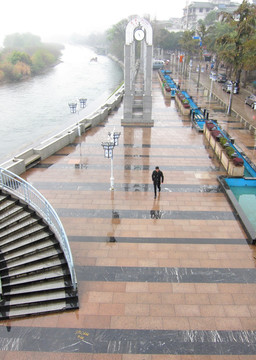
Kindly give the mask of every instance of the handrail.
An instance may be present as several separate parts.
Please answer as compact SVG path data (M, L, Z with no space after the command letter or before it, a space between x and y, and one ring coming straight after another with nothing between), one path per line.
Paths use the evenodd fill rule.
M77 283L74 265L70 248L68 240L63 226L57 214L53 208L43 195L30 184L26 181L15 174L1 167L0 168L0 187L4 189L8 189L12 193L22 199L28 204L34 208L43 218L52 229L57 238L64 253L69 269L71 277L73 288L75 292L77 288Z

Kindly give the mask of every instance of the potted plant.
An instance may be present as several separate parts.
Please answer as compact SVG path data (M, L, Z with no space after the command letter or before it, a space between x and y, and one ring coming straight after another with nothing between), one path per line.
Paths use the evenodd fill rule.
M216 126L210 119L209 121L205 121L204 130L205 137L206 137L209 142L210 142L211 132L211 131L216 130L217 130Z
M182 103L184 107L185 108L189 108L190 107L189 102L185 97L182 101Z
M221 154L223 150L224 152L225 146L223 145L228 144L227 139L224 137L220 136L218 140L218 142L216 142L215 147L215 152L218 158L220 159L221 158Z
M210 137L209 141L211 146L212 146L212 147L215 152L216 144L216 143L220 142L219 141L220 136L221 138L221 132L218 130L214 130L210 131Z
M230 176L237 177L243 177L244 175L244 163L243 159L237 156L233 156L232 159L229 164L228 173Z
M188 100L180 91L176 91L175 98L177 104L183 115L189 115L190 113L190 105Z

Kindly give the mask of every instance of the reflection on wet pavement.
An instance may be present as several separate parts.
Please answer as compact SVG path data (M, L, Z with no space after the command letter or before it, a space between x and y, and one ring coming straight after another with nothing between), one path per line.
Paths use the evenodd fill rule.
M66 147L23 174L52 204L61 218L69 240L77 273L80 309L71 312L4 322L0 328L2 343L0 349L3 359L18 357L69 359L108 360L164 360L168 359L211 360L233 360L254 359L256 352L256 286L255 247L247 244L247 236L218 184L217 176L226 174L202 135L190 126L189 119L178 112L174 99L165 101L157 77L154 72L153 91L153 109L154 126L149 128L137 126L121 127L122 106L110 115L107 121L83 134L72 145ZM201 108L210 108L210 112L251 158L255 155L255 138L247 131L242 129L237 119L226 115L224 110L216 101L212 101L203 87L196 88L195 82L191 79L181 83ZM103 157L101 143L110 128L121 132L119 145L114 151L114 167L115 191L109 191L110 163ZM157 164L164 170L165 181L160 195L154 200L151 172Z

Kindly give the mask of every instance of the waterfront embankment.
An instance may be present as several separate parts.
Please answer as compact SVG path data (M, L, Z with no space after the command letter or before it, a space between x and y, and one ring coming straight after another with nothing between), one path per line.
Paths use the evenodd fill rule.
M104 105L110 94L114 93L123 80L123 69L108 56L98 55L91 49L81 46L67 45L63 53L62 62L46 74L37 77L20 83L6 84L0 87L0 95L1 99L0 108L1 115L0 122L1 133L0 152L0 166L5 163L30 149L37 148L41 143L46 142L62 132L66 129L73 128L75 124L89 116ZM71 113L68 104L75 101L78 105L76 113ZM87 98L86 108L79 108L79 98ZM97 55L97 62L91 62L91 57Z
M45 159L67 145L73 143L76 137L79 136L88 129L97 125L106 119L110 113L118 107L122 100L124 92L124 87L122 84L104 103L93 112L81 120L52 137L42 142L36 147L27 149L27 150L17 155L1 165L4 169L11 171L17 175L22 174L27 169L40 161Z

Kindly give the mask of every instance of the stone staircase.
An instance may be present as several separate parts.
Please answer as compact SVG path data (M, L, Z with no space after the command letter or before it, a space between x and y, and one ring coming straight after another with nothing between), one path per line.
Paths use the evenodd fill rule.
M144 84L142 75L140 71L138 72L136 79L134 97L132 107L132 111L134 120L136 121L143 118L143 88Z
M57 239L46 223L30 208L24 203L6 193L0 191L0 273L2 288L0 307L0 319L5 319L24 316L41 314L78 308L78 299L77 292L73 290L69 269L65 257Z

